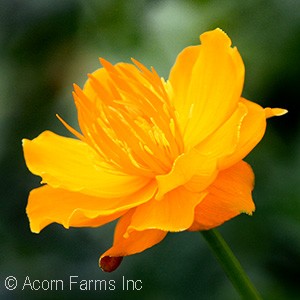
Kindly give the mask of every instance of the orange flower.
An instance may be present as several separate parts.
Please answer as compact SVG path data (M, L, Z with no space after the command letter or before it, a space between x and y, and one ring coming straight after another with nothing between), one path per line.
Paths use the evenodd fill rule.
M262 107L241 97L244 80L244 64L237 49L231 47L231 40L222 30L218 29L200 35L201 45L187 47L179 54L167 81L159 77L154 69L149 70L134 59L133 64L119 63L114 66L100 58L103 67L91 74L82 91L77 85L74 94L81 134L60 119L63 123L78 139L63 137L47 131L31 141L24 138L23 143L26 164L32 173L41 176L44 185L30 192L27 209L31 230L37 233L50 223L57 222L66 227L97 227L119 218L115 231L113 246L101 256L100 265L105 271L111 271L117 267L122 257L140 252L160 242L168 232L177 232L187 230L206 230L217 226L243 212L251 215L255 208L251 195L254 177L251 167L243 159L264 136L267 117L283 115L287 110Z

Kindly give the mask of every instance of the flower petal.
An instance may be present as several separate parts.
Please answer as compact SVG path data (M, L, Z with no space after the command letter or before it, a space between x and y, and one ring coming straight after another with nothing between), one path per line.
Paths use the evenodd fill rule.
M80 126L86 142L92 146L104 159L111 162L119 169L128 174L151 177L156 174L161 174L169 170L174 159L181 153L182 143L180 131L176 122L176 118L166 88L166 84L158 75L154 69L149 70L139 62L133 60L136 66L123 63L113 65L100 58L103 67L91 74L85 85L83 90L75 86L74 99L77 107Z
M179 118L182 124L180 125L184 127L187 118L187 114L186 110L188 109L190 104L186 102L187 98L188 88L190 84L193 73L193 69L196 63L199 56L200 50L200 46L189 46L182 50L182 52L178 55L176 60L170 72L169 83L171 83L173 95L173 103L177 111L180 113Z
M247 108L248 112L241 124L239 140L235 152L230 155L226 157L221 161L219 165L220 169L224 169L229 167L241 160L248 155L255 146L259 143L263 136L265 132L266 128L266 118L274 116L279 116L285 114L287 110L277 108L273 109L269 108L263 108L259 105L253 102L247 100L241 97L241 101Z
M65 190L52 188L48 185L32 190L29 196L28 203L26 211L30 221L30 226L32 231L38 233L49 224L53 222L61 224L66 228L72 227L93 227L100 226L113 220L119 217L131 208L142 204L152 198L156 190L156 184L153 182L137 192L129 196L121 198L113 198L105 199Z
M266 128L266 118L264 110L262 107L255 103L242 98L242 102L247 106L248 112L241 125L239 142L238 143L235 152L231 155L227 156L221 163L220 168L224 169L233 165L245 157L259 142L262 138L265 132Z
M243 119L247 113L247 108L243 103L239 103L237 108L230 118L215 132L206 138L203 142L199 144L187 154L183 154L176 159L170 172L165 175L160 175L156 177L159 189L156 198L159 199L165 194L181 185L185 185L190 190L196 192L200 192L206 189L210 183L214 180L217 174L219 162L235 151L239 139L240 131L240 127Z
M217 130L205 139L202 143L198 144L196 148L200 151L202 155L208 156L212 159L217 160L219 164L223 159L234 152L237 146L240 136L240 130L243 120L247 114L248 111L246 105L239 103L237 108L228 120Z
M207 155L203 155L200 151L194 148L189 151L189 153L184 153L179 156L175 161L173 165L172 169L168 174L156 176L158 187L158 192L155 198L159 200L163 198L165 194L177 188L178 187L187 183L196 175L197 177L197 183L198 187L197 191L202 191L207 188L214 179L217 173L216 160Z
M114 241L113 246L102 255L100 259L100 267L102 258L109 256L112 257L121 257L141 252L153 246L163 240L168 233L162 230L152 229L141 231L131 231L129 235L126 233L131 223L131 219L134 212L134 209L126 213L119 221L117 225L115 230Z
M24 153L27 166L32 173L42 177L42 183L46 183L55 188L60 188L84 193L88 195L108 198L121 197L127 196L137 191L146 185L151 179L139 176L132 176L113 170L109 165L104 163L93 149L84 142L70 138L62 137L49 131L46 131L31 141L26 139L23 140Z
M189 230L193 231L206 230L216 227L228 220L243 212L251 215L255 208L252 198L251 193L253 189L254 181L254 175L250 166L245 161L241 161L230 168L220 172L214 183L208 188L208 194L199 205L195 208L195 221Z
M219 170L219 166L226 157L232 154L236 149L240 134L240 129L242 121L247 113L247 108L243 103L239 103L237 109L227 121L216 131L208 137L195 148L203 157L207 157L206 161L211 160L216 168L215 172L212 172L210 177L206 177L207 181L205 181L202 175L197 171L184 186L188 189L194 192L201 192L211 184L216 177Z
M265 108L265 110L266 118L270 118L274 116L281 116L287 113L288 111L288 110L280 108L270 108L269 107Z
M179 116L179 123L182 130L186 147L190 148L195 146L217 129L235 110L241 94L244 80L244 65L237 49L231 47L231 40L220 28L212 31L204 33L200 37L202 44L196 48L189 48L183 51L178 57L171 71L169 79L173 88L173 102ZM180 84L183 79L185 83Z
M194 193L189 191L183 187L179 187L164 195L163 199L159 200L153 199L137 207L132 217L131 223L128 229L128 234L133 230L138 230L140 231L150 229L159 229L165 231L179 232L185 230L190 227L194 219L194 210L197 204L199 204L206 194L207 193Z

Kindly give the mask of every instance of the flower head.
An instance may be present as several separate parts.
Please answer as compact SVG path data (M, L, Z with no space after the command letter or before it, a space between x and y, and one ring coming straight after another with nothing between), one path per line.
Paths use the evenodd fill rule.
M83 89L75 86L74 96L81 134L60 118L63 123L78 139L68 138L46 131L33 140L23 139L24 154L27 166L32 173L41 176L44 185L30 192L27 209L31 230L37 233L50 223L57 222L66 227L97 227L119 218L115 231L113 246L101 256L100 263L104 270L111 271L119 265L122 257L140 252L160 242L168 232L207 230L215 227L243 212L251 215L255 208L251 195L254 179L252 169L243 159L256 145L264 135L267 117L283 115L287 110L266 108L260 106L241 97L244 80L244 64L237 49L231 47L231 40L222 30L218 29L200 35L201 44L185 48L178 56L167 81L159 77L152 67L151 71L134 59L133 64L121 63L114 65L100 58L103 67L90 74Z

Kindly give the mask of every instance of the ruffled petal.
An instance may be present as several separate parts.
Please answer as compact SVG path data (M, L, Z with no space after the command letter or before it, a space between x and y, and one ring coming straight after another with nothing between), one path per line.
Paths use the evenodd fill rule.
M208 156L212 159L217 160L218 164L221 164L223 159L235 151L239 141L240 137L240 132L242 123L244 119L247 114L248 110L245 104L239 103L237 108L230 118L216 131L209 136L201 143L197 145L196 149L198 149L201 154Z
M112 257L121 257L130 255L138 253L143 251L153 246L163 240L167 233L167 232L160 230L154 229L150 229L142 231L131 231L130 234L126 234L128 227L131 223L131 219L135 209L132 209L123 216L119 221L116 227L115 232L113 246L102 255L100 259L100 267L101 265L101 260L107 256Z
M228 220L242 213L252 214L255 209L251 194L254 184L254 175L250 166L245 161L241 161L229 169L220 172L214 183L208 188L208 194L199 205L195 208L195 222L190 228L191 231L206 230L216 227Z
M218 170L218 164L225 158L233 153L237 146L239 140L241 124L247 112L247 108L243 103L239 103L237 108L230 118L215 132L209 136L188 153L184 153L177 158L174 163L171 171L165 175L160 175L156 177L159 189L156 198L159 199L163 197L163 195L179 186L184 185L190 190L196 192L200 192L206 189L216 177Z
M106 198L125 197L137 191L149 183L149 178L138 176L131 176L112 169L109 165L104 163L93 149L84 142L70 138L62 137L49 131L45 131L36 138L31 140L23 139L23 146L26 163L31 172L42 177L42 183L46 183L55 188L60 188L72 191L77 191L88 195Z
M130 226L128 228L128 234L133 230L141 231L149 229L159 229L165 231L179 232L185 230L190 227L194 219L194 210L197 204L199 204L206 194L204 193L194 193L189 191L183 187L179 187L165 195L163 199L159 200L153 199L142 205L136 208L132 218Z
M131 208L142 204L152 198L156 190L156 184L153 182L139 191L126 197L120 198L111 198L107 199L86 195L78 192L74 192L61 189L54 189L47 185L41 187L36 189L32 190L29 196L28 203L26 211L29 218L31 231L37 233L49 224L53 222L61 224L66 228L73 227L97 227L116 219L122 215Z
M202 191L207 188L217 175L217 161L208 155L204 155L198 150L194 148L187 153L182 154L174 161L172 169L168 174L156 176L158 187L158 192L155 199L161 200L164 196L164 195L182 185L184 185L190 181L195 176L197 176L197 191Z
M244 81L244 65L239 53L236 48L231 48L231 40L220 28L212 31L204 33L200 37L202 44L196 48L189 48L181 53L178 57L171 71L169 80L173 89L173 102L175 107L178 112L179 123L184 137L184 142L187 149L194 147L208 136L224 123L231 115L235 110L241 94ZM178 83L182 80L184 80L182 84Z
M241 124L239 140L233 155L229 155L222 160L219 165L220 169L225 169L233 165L248 155L252 150L261 140L265 132L266 128L266 118L274 116L279 116L285 114L287 110L277 108L273 109L269 108L263 108L259 105L253 102L247 100L241 97L241 101L247 108L248 112Z

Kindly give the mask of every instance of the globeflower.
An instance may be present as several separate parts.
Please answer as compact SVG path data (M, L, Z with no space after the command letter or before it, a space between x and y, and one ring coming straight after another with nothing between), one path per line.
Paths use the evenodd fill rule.
M243 159L257 145L264 135L267 117L284 115L286 110L278 108L265 108L241 97L244 81L244 65L237 48L231 46L231 40L221 29L203 33L200 37L201 44L185 48L178 56L167 81L160 77L153 68L149 69L132 58L133 64L125 63L112 64L101 58L102 67L89 75L86 83L82 89L75 85L73 95L78 114L80 133L58 117L66 127L76 138L63 137L46 130L33 140L23 139L23 147L26 164L32 173L42 177L42 186L31 191L26 209L32 232L38 233L49 224L55 222L66 227L98 227L119 218L115 230L113 246L102 254L99 262L104 271L113 271L119 264L122 257L141 252L163 240L168 232L209 230L242 213L251 215L255 209L251 194L255 178L251 168Z

